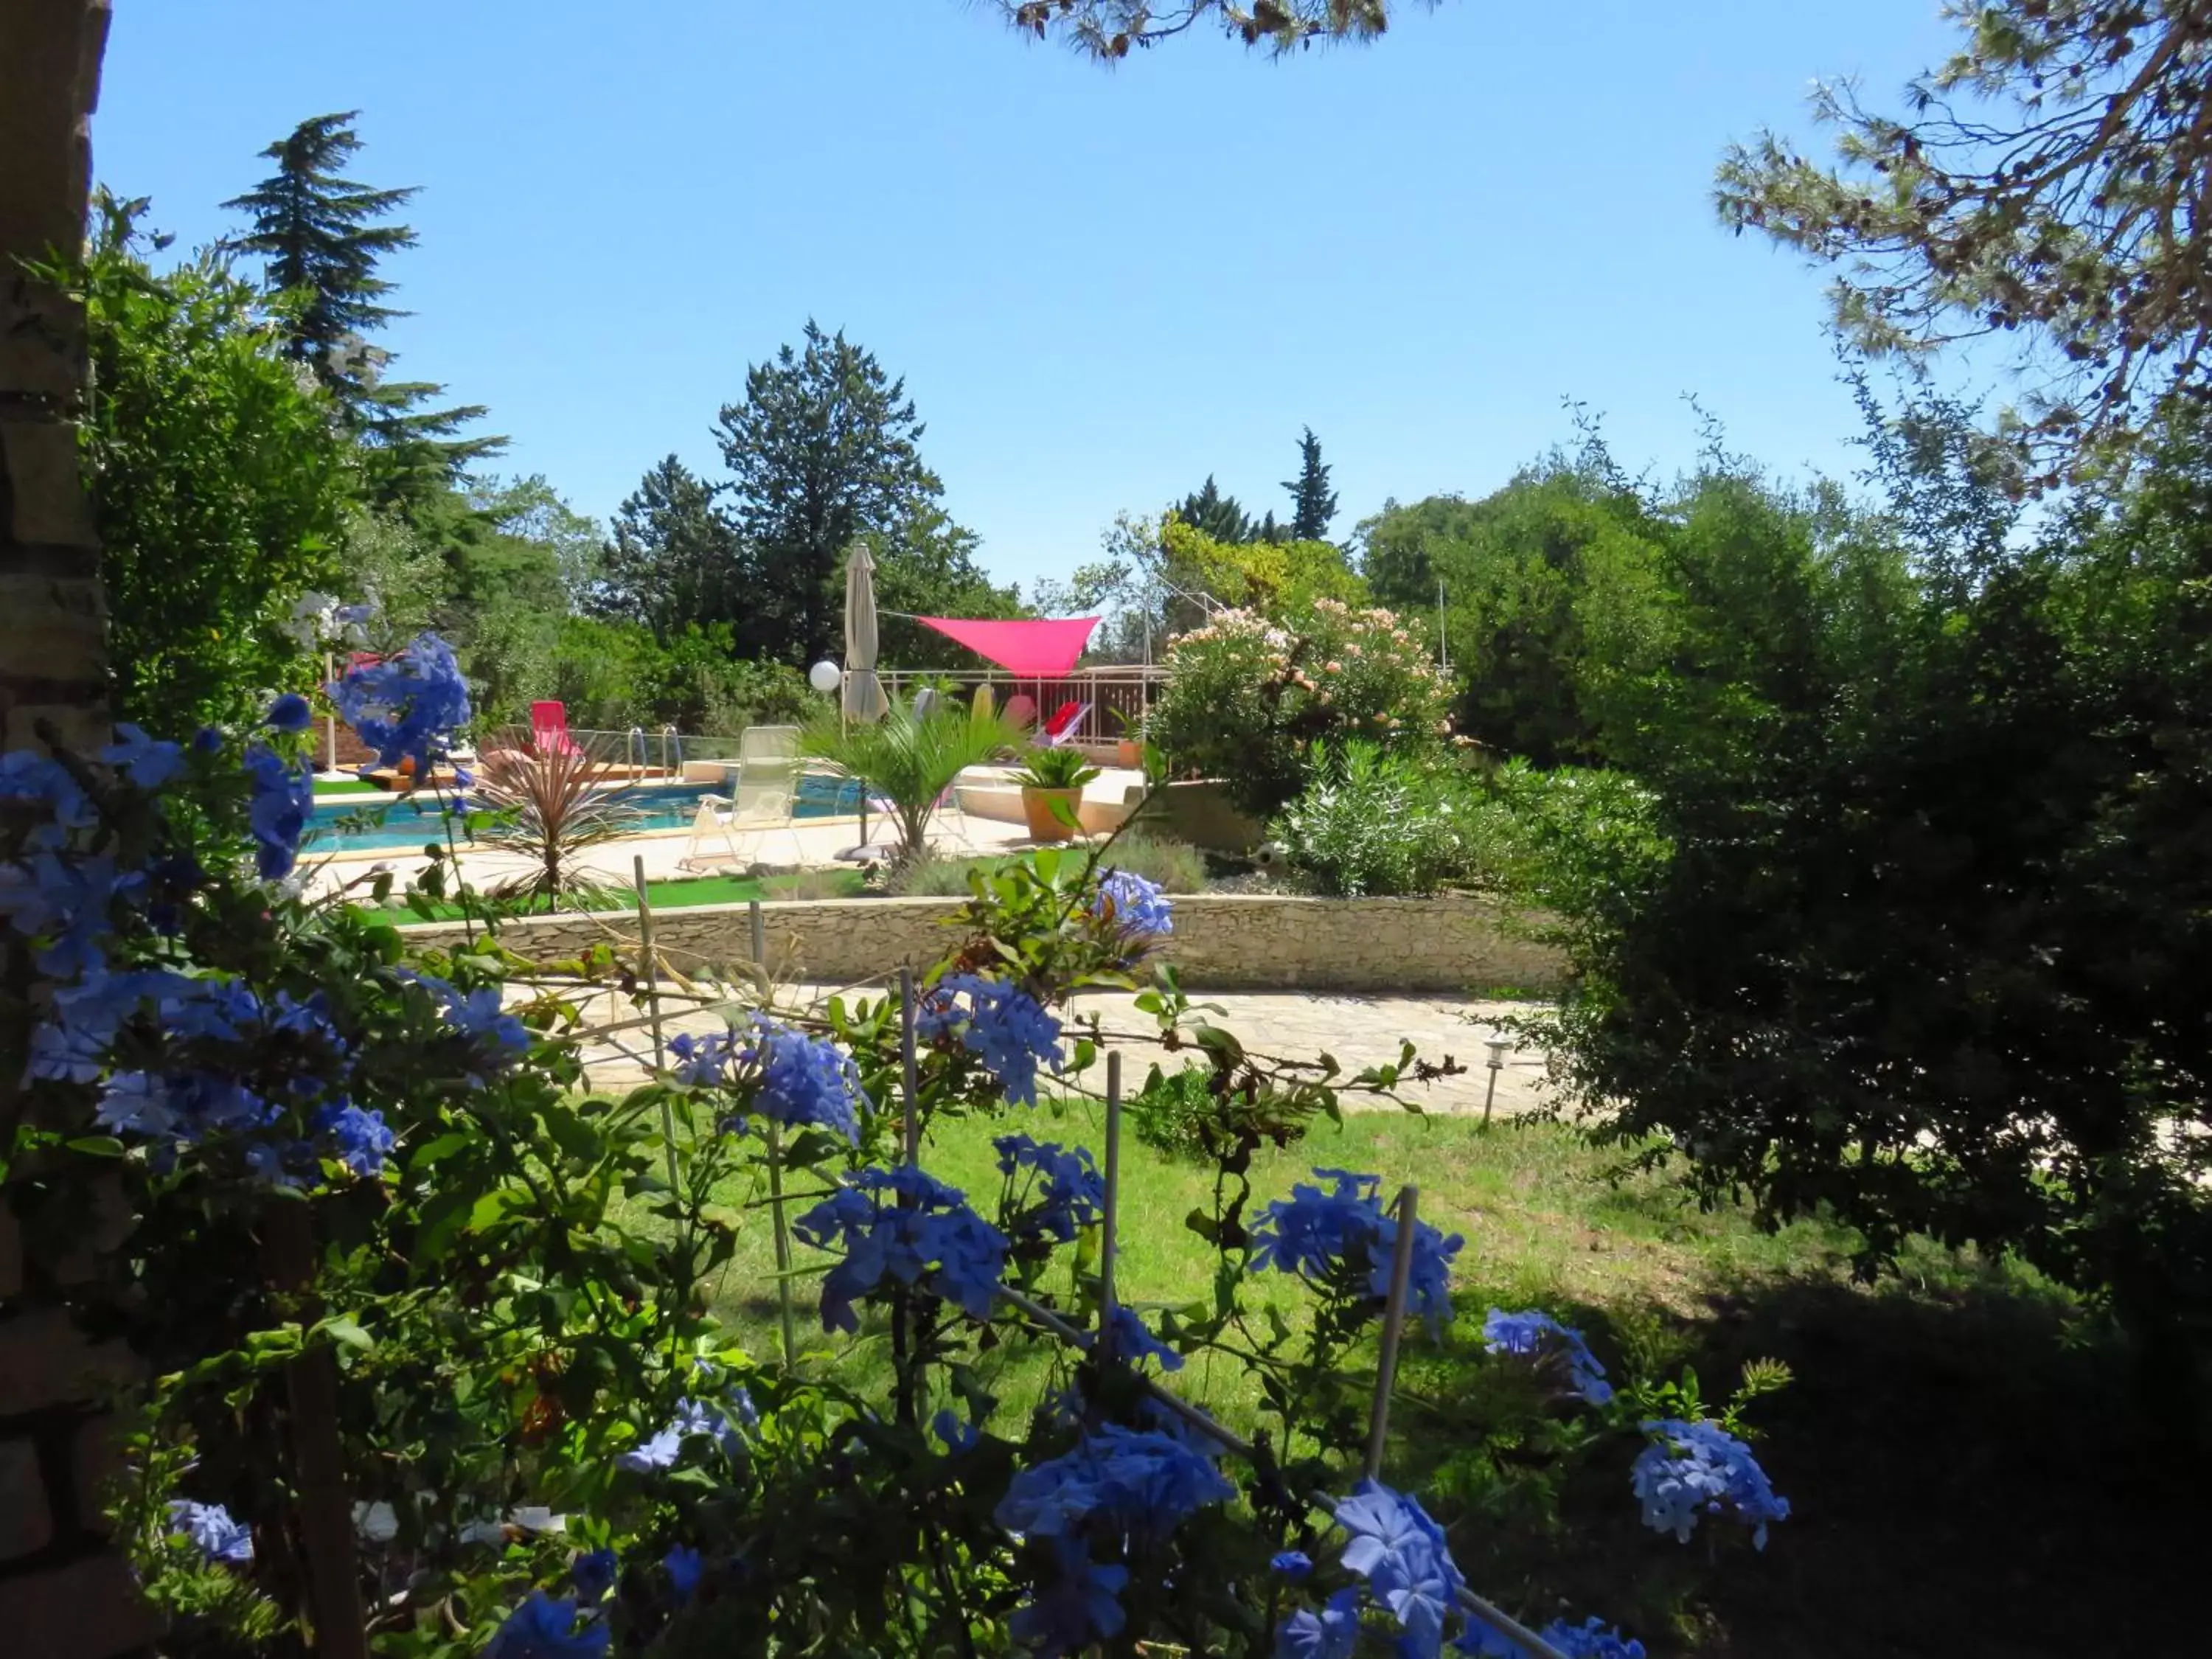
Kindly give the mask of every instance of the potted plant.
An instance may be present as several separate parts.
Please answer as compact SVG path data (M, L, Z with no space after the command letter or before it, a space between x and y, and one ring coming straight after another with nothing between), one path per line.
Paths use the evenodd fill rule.
M1085 785L1101 775L1081 752L1070 747L1039 748L1030 750L1024 768L1014 775L1020 790L1027 827L1033 841L1060 842L1073 839Z
M1117 708L1111 711L1122 733L1116 743L1115 761L1117 767L1140 770L1144 764L1144 720L1142 715L1133 717L1126 711Z

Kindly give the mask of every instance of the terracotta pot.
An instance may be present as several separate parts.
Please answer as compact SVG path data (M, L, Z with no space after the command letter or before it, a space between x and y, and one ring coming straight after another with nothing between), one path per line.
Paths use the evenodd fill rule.
M1143 748L1140 741L1124 738L1117 741L1115 747L1116 763L1120 768L1134 769L1141 769L1143 763Z
M1054 803L1064 803L1071 817L1079 809L1083 793L1080 788L1048 788L1024 785L1020 792L1026 823L1031 840L1050 842L1072 840L1077 831L1072 823L1063 821Z

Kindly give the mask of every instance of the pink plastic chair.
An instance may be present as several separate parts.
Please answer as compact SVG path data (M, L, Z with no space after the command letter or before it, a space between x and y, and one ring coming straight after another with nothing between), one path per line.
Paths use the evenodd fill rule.
M583 752L568 734L564 704L559 701L538 701L532 704L532 744L540 751L576 754Z
M1034 740L1042 746L1058 747L1072 740L1090 711L1091 704L1087 702L1069 702L1060 706Z

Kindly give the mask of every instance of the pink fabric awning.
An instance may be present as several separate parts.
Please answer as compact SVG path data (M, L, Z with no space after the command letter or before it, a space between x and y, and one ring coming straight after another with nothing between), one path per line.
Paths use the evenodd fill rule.
M963 645L1020 678L1054 678L1064 677L1074 667L1100 617L986 620L920 617L915 619Z

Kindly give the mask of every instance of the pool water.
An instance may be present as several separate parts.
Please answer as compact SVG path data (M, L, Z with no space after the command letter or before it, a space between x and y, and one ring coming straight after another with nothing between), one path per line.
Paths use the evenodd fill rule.
M434 797L366 797L356 795L317 801L307 830L308 850L326 853L377 848L417 848L428 842L444 842L446 829L441 805ZM626 787L611 793L639 815L631 829L638 831L688 827L695 818L702 794L727 794L727 785L690 784ZM852 815L858 811L861 787L853 780L808 774L799 778L793 816L800 819ZM466 841L465 832L455 825L456 838Z

